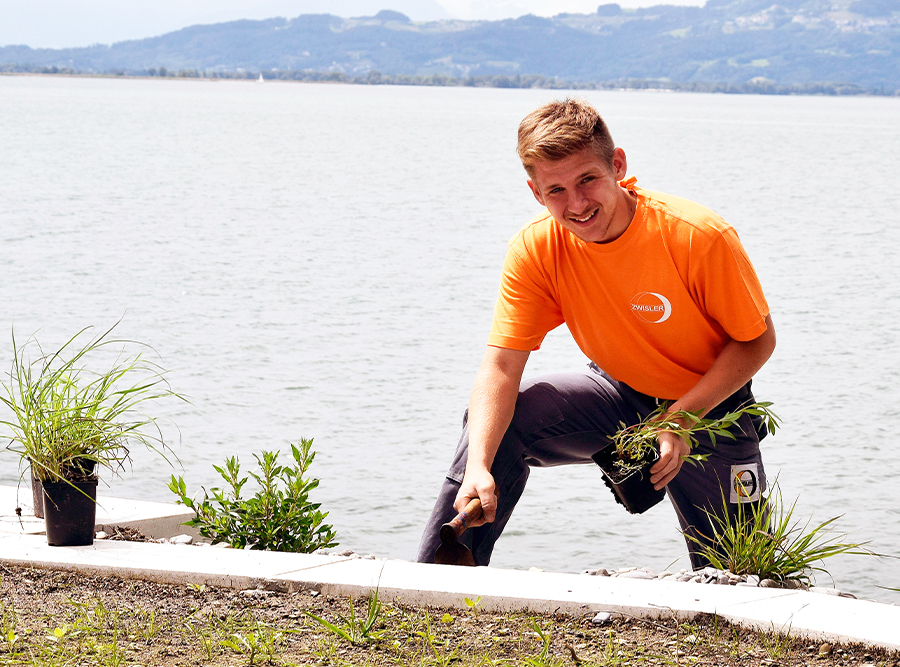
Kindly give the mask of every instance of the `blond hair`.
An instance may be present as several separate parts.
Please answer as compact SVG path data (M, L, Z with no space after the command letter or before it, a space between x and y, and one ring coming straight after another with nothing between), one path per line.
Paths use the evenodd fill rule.
M521 121L518 131L518 154L527 173L532 176L535 163L541 161L563 159L586 148L592 148L600 159L612 167L615 145L606 124L593 106L583 100L568 99L561 101L551 101L532 112Z

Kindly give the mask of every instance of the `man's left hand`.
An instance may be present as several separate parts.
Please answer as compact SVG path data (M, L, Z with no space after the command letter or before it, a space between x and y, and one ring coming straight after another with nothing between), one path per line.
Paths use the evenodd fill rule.
M684 457L690 454L690 447L682 438L671 432L663 432L658 439L660 450L660 458L650 469L651 476L650 480L656 490L663 489L678 473L684 462Z

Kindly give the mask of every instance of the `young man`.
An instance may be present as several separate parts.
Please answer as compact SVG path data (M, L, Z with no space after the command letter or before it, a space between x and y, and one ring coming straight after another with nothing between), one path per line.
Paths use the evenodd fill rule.
M691 201L638 188L633 177L626 180L626 155L616 147L601 116L586 102L569 100L547 104L527 116L519 126L518 149L534 198L547 209L511 239L487 349L473 388L462 438L420 545L418 561L432 562L440 540L438 530L472 499L481 498L484 516L461 538L472 550L477 565L485 565L524 488L530 467L588 463L623 423L634 424L667 400L670 412L685 410L719 416L753 399L749 382L770 356L776 343L774 329L759 281L734 230L713 212ZM665 488L685 533L702 539L712 534L708 512L723 514L722 496L734 513L738 502L758 501L765 484L756 425L744 417L732 440L718 439L716 447L703 438L696 452L710 455L702 465L683 465L690 446L672 432L659 437L660 458L650 469L655 489ZM548 332L564 322L592 364L583 372L558 374L520 383L526 361ZM695 569L706 564L692 540L687 543Z

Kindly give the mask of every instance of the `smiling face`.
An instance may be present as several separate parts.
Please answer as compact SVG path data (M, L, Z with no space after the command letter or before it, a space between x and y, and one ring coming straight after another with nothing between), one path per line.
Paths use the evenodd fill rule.
M635 209L635 197L617 183L625 177L627 164L624 151L616 147L611 166L599 157L596 151L589 147L558 160L541 160L534 163L530 171L531 175L528 184L538 202L545 206L560 224L585 242L606 243L614 240L623 234L632 220Z

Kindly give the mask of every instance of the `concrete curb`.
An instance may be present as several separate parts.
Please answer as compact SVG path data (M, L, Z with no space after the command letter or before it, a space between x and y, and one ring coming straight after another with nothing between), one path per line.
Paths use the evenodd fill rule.
M0 562L12 565L125 577L171 584L205 584L242 589L255 588L284 591L315 590L332 595L367 596L377 588L382 599L398 600L408 604L465 608L465 598L481 598L481 608L494 611L525 611L585 616L605 611L643 618L689 620L712 613L733 623L756 630L785 633L817 641L856 643L900 650L900 606L794 590L738 587L487 568L468 568L352 557L225 549L180 545L97 540L91 547L49 547L44 536L23 529L16 518L3 512L0 516ZM142 506L165 516L177 515L178 506L156 503ZM123 513L136 521L150 519L136 511ZM131 500L108 504L128 511ZM110 518L109 524L137 526L129 521ZM0 502L7 496L0 486Z

